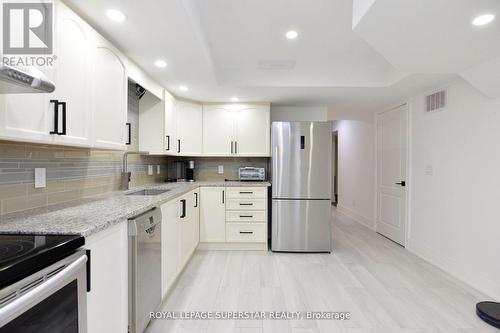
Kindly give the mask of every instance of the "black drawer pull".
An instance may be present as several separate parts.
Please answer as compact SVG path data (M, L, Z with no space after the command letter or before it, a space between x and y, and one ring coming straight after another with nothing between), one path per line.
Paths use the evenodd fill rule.
M251 231L241 231L238 233L243 234L253 234L253 232Z
M251 191L240 191L239 194L253 194L253 192Z
M186 201L185 199L181 199L180 201L181 205L181 210L182 208L180 218L185 218L186 216Z
M239 215L240 218L253 218L253 215Z
M239 203L240 206L253 206L253 203Z

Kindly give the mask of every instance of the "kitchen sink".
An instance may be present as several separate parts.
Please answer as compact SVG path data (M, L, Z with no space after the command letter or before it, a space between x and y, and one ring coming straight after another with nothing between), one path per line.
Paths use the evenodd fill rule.
M171 190L168 189L143 189L145 190L141 190L133 192L126 194L128 196L154 196L162 194L167 192Z

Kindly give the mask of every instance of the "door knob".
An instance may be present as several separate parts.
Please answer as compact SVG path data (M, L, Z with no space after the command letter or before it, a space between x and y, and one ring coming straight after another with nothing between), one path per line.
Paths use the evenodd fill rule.
M404 187L406 186L406 182L405 181L401 181L401 182L394 183L397 185L402 185L400 186Z

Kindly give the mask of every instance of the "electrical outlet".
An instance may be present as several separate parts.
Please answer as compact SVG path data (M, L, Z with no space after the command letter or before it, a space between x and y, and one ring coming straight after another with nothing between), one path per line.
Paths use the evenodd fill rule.
M433 174L433 166L431 165L426 165L425 168L425 175L432 176Z
M35 168L35 188L45 188L46 186L46 168Z
M218 168L218 174L224 174L224 167L223 165L219 165Z
M148 175L153 175L153 166L152 165L148 165Z
M156 170L157 174L159 175L161 172L161 166L159 165L157 165Z

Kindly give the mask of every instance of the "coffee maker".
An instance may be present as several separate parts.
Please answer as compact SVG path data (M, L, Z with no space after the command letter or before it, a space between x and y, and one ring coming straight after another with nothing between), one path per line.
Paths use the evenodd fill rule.
M190 182L194 182L194 161L192 160L188 162L188 166L186 169L186 181Z

